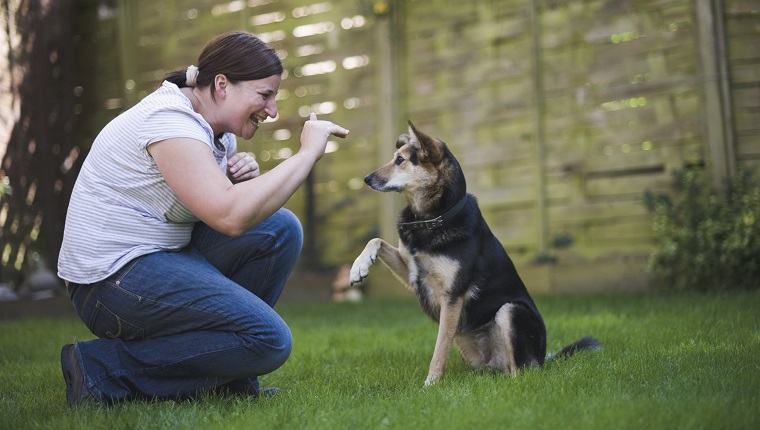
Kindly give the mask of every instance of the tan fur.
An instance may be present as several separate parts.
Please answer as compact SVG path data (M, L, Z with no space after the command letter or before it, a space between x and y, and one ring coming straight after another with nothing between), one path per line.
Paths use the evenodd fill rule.
M487 367L510 373L516 374L516 366L513 349L511 319L511 310L514 305L505 303L497 313L495 319L493 346L493 353Z
M413 267L418 264L428 269L427 277L423 281L432 292L436 303L440 305L449 300L450 296L451 287L457 274L460 269L460 265L456 260L442 256L433 256L423 253L418 253L416 261L412 260L411 263ZM417 275L410 273L410 279L413 283ZM434 267L434 271L429 269ZM416 272L416 266L413 270Z
M434 303L438 306L439 314L439 329L434 351L425 385L430 385L443 375L446 363L459 321L463 303L461 299L453 303L450 302L450 292L455 278L460 268L458 262L452 259L441 256L431 256L427 254L419 253L416 260L412 260L410 275L410 282L416 281L417 264L427 267L427 277L422 281L428 288L434 298Z
M429 203L438 199L443 188L438 183L446 178L441 177L435 165L424 159L417 166L407 161L399 166L394 162L399 156L406 160L410 160L413 150L412 143L407 143L399 148L388 163L376 170L377 176L387 180L384 185L384 189L396 189L404 192L411 197L409 204L414 211L424 213Z
M425 381L426 387L437 381L444 374L445 366L456 331L462 309L463 301L460 299L452 303L445 301L441 305L438 334L432 359L430 364L428 376Z
M467 335L457 335L454 340L464 360L472 367L481 367L516 374L516 367L512 345L512 334L510 313L513 305L506 304L496 313L495 323L488 332L479 336Z
M474 368L483 367L490 361L492 351L490 345L490 341L491 335L478 337L466 335L464 336L459 336L455 336L454 342L459 350L462 357L467 364Z

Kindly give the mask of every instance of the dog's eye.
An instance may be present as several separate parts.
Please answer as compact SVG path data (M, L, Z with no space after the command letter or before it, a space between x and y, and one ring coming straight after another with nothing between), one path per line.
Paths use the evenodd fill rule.
M402 164L404 160L404 158L400 156L397 156L396 160L395 158L395 164L398 165Z

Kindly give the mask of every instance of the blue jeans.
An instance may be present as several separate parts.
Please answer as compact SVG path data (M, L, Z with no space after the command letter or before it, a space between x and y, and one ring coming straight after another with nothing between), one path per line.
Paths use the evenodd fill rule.
M201 223L195 227L190 245L178 252L157 252L137 258L105 280L92 284L70 284L68 290L77 313L97 339L76 344L87 387L96 399L108 403L134 398L181 398L209 388L225 386L232 390L255 394L258 390L258 376L269 373L283 365L291 352L292 338L288 326L273 309L301 251L303 234L300 222L289 210L282 209L263 222L236 238L221 234Z

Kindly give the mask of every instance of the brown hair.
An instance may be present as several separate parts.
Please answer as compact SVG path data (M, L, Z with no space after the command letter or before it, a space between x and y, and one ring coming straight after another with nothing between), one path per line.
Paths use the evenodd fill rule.
M253 34L241 31L233 31L218 36L206 44L198 58L198 75L196 81L196 87L209 87L212 99L215 95L213 82L216 75L221 74L225 75L232 84L242 81L263 79L273 75L281 75L283 71L283 66L279 57L273 49ZM163 79L181 87L187 87L186 78L186 69L168 73Z

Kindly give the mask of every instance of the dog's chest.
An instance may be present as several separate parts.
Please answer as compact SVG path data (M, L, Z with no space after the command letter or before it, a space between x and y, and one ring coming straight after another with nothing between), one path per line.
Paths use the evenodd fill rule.
M432 255L425 253L417 253L413 255L409 254L407 260L409 267L409 281L422 306L428 315L437 321L442 303L451 299L451 292L460 269L460 265L457 260L439 255Z

